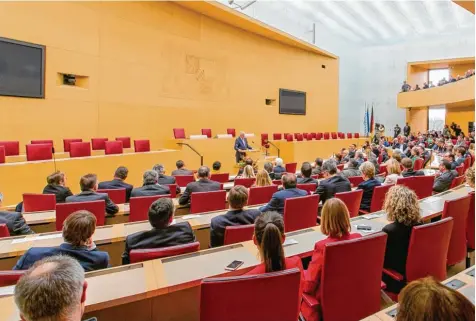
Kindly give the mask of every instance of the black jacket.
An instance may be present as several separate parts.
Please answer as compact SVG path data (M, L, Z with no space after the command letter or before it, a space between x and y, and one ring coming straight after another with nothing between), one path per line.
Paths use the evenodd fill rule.
M319 185L317 188L315 193L319 195L323 205L326 200L334 197L335 193L346 192L351 191L351 185L348 179L340 175L336 175L329 178L320 181Z
M438 177L435 180L433 187L433 191L438 193L443 192L449 189L454 178L457 177L457 173L453 170L451 171L447 171L443 173Z
M126 237L125 246L125 250L122 256L122 264L130 264L130 259L129 255L131 250L136 249L146 249L168 247L190 243L195 241L195 236L193 230L188 222L181 222L161 229L153 228L149 231L137 232Z
M226 226L233 226L254 224L256 217L260 215L260 211L256 209L249 209L247 210L229 210L226 214L214 217L211 221L210 228L210 243L211 247L223 246L224 242L224 238L225 230Z
M309 178L303 177L299 177L301 178L297 178L297 184L310 184L315 183L313 184L318 184L318 181L310 177Z
M128 202L131 196L131 192L133 188L133 185L126 183L122 180L118 179L114 179L112 180L99 183L99 189L120 189L124 188L126 191L126 202Z
M141 187L134 188L131 193L131 197L149 196L170 194L170 190L168 186L165 186L157 184L153 184L149 185L145 185Z
M13 236L29 234L35 234L26 223L22 214L17 212L4 211L0 211L0 224L6 224L8 228L10 235Z
M360 209L368 211L370 210L371 201L373 194L374 188L378 186L381 186L381 184L377 179L373 178L366 181L361 182L358 186L357 189L359 189L363 190L362 198L361 200Z
M107 194L103 193L97 193L94 191L89 190L91 191L86 191L82 192L79 194L67 197L66 202L66 203L75 202L86 202L93 201L104 200L106 208L105 209L107 214L112 215L116 214L119 210L118 206L112 202Z
M178 176L193 175L193 171L187 169L181 168L182 169L177 169L171 172L172 176Z
M43 192L43 194L55 194L56 198L56 203L64 203L66 200L66 198L73 195L71 191L68 187L66 187L59 185L48 184L48 185L44 187Z
M172 184L176 184L176 178L172 176L168 176L163 174L159 174L158 183L158 184L167 185ZM180 192L181 191L179 186L177 184L176 189L176 194L179 194Z
M405 171L404 171L400 174L404 177L420 176L424 176L425 175L423 171L419 170L417 171L411 170L407 170Z
M191 195L193 192L197 192L216 191L220 190L220 183L206 179L197 180L199 181L188 183L184 192L180 197L179 200L179 204L181 205L185 205L189 203L190 201Z

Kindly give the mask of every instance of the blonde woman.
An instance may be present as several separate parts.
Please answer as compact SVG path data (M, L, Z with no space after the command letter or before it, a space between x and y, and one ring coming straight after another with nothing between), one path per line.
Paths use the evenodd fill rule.
M475 168L473 167L471 167L466 170L465 175L466 183L472 188L476 187L475 186Z
M357 189L362 189L363 191L360 207L361 210L370 211L371 200L373 195L374 188L381 185L380 181L375 178L375 166L372 162L368 161L362 164L359 169L361 171L364 181L358 185Z
M414 191L402 185L395 185L389 189L386 195L384 205L384 209L387 214L387 220L392 222L384 227L383 230L388 235L385 255L384 268L391 269L405 276L406 268L406 263L411 233L414 226L421 224L420 210L417 196ZM391 292L398 293L405 284L402 282L396 282L391 278L383 274L383 280L387 285L387 289Z
M253 167L250 165L246 165L243 169L243 173L241 174L239 178L256 178L255 174L254 173Z
M256 180L254 186L262 187L263 186L269 186L273 184L271 179L267 171L265 170L259 170L256 176Z
M387 175L384 182L383 181L383 185L395 185L398 179L398 178L402 177L401 174L401 169L400 164L397 160L393 159L390 159L389 163L387 165Z

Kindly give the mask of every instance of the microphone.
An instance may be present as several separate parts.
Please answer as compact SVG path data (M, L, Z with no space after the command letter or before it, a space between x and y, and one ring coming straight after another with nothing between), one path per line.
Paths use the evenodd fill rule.
M57 171L56 162L55 153L55 149L53 145L51 149L52 149L52 152L53 160L54 164L55 172Z

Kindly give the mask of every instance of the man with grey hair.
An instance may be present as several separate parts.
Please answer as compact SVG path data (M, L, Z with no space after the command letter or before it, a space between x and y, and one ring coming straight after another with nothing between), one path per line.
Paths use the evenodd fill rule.
M363 152L361 151L357 151L355 154L355 158L354 158L357 162L359 166L365 161L364 159Z
M158 176L158 184L166 185L175 184L176 184L176 178L173 176L169 176L165 175L165 168L163 164L158 164L154 165L153 170L157 172ZM180 191L180 186L176 185L176 194L179 194L181 190Z
M22 320L27 321L49 320L53 321L80 321L84 312L85 306L87 283L85 279L84 271L80 264L73 258L66 256L51 256L35 263L20 279L15 287L14 294L14 298Z
M198 171L198 181L194 182L188 183L184 192L179 199L179 204L184 205L189 204L191 198L191 194L195 192L217 191L221 189L220 183L210 180L210 169L206 166L201 166Z
M329 160L324 162L321 168L321 172L324 178L324 179L320 181L315 193L319 195L323 205L326 201L326 200L334 197L335 193L346 192L351 191L351 185L349 181L346 177L337 174L337 166L335 162ZM359 154L356 152L356 156Z
M235 152L236 163L239 163L241 159L243 159L246 155L246 150L251 150L252 148L248 143L248 142L243 131L241 131L239 137L236 138L234 146L236 153Z
M134 188L131 193L131 197L146 196L161 195L170 194L170 190L169 187L158 184L158 174L155 170L150 170L143 173L143 187Z
M268 204L259 208L259 211L263 213L270 211L275 211L283 215L284 211L285 200L290 198L301 197L309 194L304 190L297 188L297 179L295 174L290 173L286 173L281 178L283 185L284 189L274 193L271 199Z
M354 158L350 159L348 163L348 167L341 172L341 176L342 175L347 178L349 177L360 176L362 174L358 168L358 163Z

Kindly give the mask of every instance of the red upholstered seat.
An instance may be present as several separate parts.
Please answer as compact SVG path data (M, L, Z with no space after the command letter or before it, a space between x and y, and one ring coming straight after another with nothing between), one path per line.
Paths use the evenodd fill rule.
M339 171L343 171L344 169L345 164L339 164L338 166L337 164L337 168Z
M31 140L31 144L48 144L52 147L54 147L54 143L53 140Z
M303 135L299 133L298 132L296 139L298 141L303 141Z
M285 164L286 173L296 173L297 165L297 163L289 163Z
M179 185L175 184L162 184L160 185L166 186L168 187L170 191L170 195L168 196L171 198L176 198L177 192L177 186Z
M289 134L290 136L290 133L284 133L284 135L283 136L285 140ZM292 134L291 133L291 135L292 135Z
M224 241L224 245L227 245L251 240L254 232L254 224L249 224L251 225L247 225L229 226L225 227Z
M420 158L419 158L415 160L414 165L414 171L423 169L424 160Z
M353 177L348 177L349 182L351 183L352 187L357 187L362 181L363 183L363 179L362 176L351 176Z
M50 144L27 144L26 147L27 161L31 161L48 160L52 159L53 156L52 151L52 145Z
M467 247L470 249L474 250L475 248L475 193L474 191L469 193L470 199L470 206L469 208L466 229Z
M313 137L312 133L309 133L304 137L308 140L312 140L313 138Z
M294 133L294 138L297 140L298 135L300 135L300 133Z
M317 189L317 184L313 183L308 183L306 184L297 184L296 188L301 189L307 191L309 195L316 191L316 187Z
M105 144L105 153L106 155L115 154L122 154L123 152L123 145L122 141L106 141Z
M90 212L97 218L96 226L103 226L105 223L105 200L100 200L98 201L84 202L68 203L64 203L56 204L56 230L61 231L63 227L63 222L70 214L79 210L86 210Z
M5 149L5 156L14 156L19 155L19 141L0 141L0 146L3 146Z
M464 183L465 179L465 176L463 175L461 176L459 176L453 179L451 184L450 189L454 188Z
M376 186L373 191L370 208L371 213L379 211L383 209L383 206L386 194L388 191L393 185L383 185L381 186ZM359 212L366 214L368 212L361 210Z
M257 178L235 178L234 182L234 186L241 185L248 188L252 186L255 183L256 179Z
M403 185L414 191L419 199L420 199L432 196L432 192L435 176L412 176L414 177L399 178L396 183Z
M249 192L248 204L249 206L253 205L262 204L268 203L274 193L278 191L278 186L273 184L273 185L268 186L256 187L250 187Z
M337 133L333 132L331 134L332 139L337 139Z
M287 134L286 136L286 140L289 142L293 141L293 136L291 134Z
M261 146L264 146L265 148L269 148L268 139L268 134L266 133L261 133Z
M278 186L282 185L282 181L280 180L272 180L272 182L273 184Z
M318 193L313 195L305 196L303 197L289 198L285 200L284 212L283 217L284 215L285 232L288 232L302 229L316 226L318 209L319 197Z
M6 224L0 224L0 238L5 237L9 237L10 235L9 230Z
M354 133L354 138L359 138L360 136L360 134L358 133Z
M177 139L184 139L186 138L185 133L185 132L184 128L174 128L173 130L174 134L174 138Z
M466 157L463 164L464 164L464 171L466 171L471 165L471 157Z
M221 183L227 183L229 180L229 173L214 173L216 174L211 174L210 179L210 180L215 181Z
M192 175L180 175L178 176L174 176L176 180L176 184L180 187L186 187L188 183L194 182L195 180L194 176Z
M462 165L457 166L455 169L458 174L458 176L462 176L464 173L464 164L460 164Z
M78 157L84 157L91 156L91 143L89 142L71 142L69 145L70 151L69 149L70 156L71 158Z
M347 207L349 212L349 216L352 218L358 216L359 212L360 205L363 193L363 190L359 189L353 191L347 192L335 193L335 197L343 201Z
M319 133L316 133L316 140L321 140L323 138L323 134L321 132L317 132Z
M350 139L352 138L352 133L347 133L347 138Z
M328 140L330 138L330 134L327 132L326 131L323 135L324 140Z
M232 137L235 137L236 136L236 132L234 128L228 128L227 130L227 134L232 135Z
M98 189L97 192L100 193L108 194L109 197L113 203L117 204L121 204L126 203L126 189L124 188L121 188L117 189Z
M320 285L315 297L304 293L301 308L301 312L305 318L320 313L322 317L321 320L340 320L345 321L360 320L379 311L380 309L381 277L386 245L387 234L380 232L365 237L344 241L328 243L325 247Z
M199 213L220 210L226 209L226 190L220 190L218 191L197 192L191 193L190 209L190 213Z
M209 138L213 137L212 136L212 132L211 129L207 128L208 129L201 129L201 134L204 135L205 135Z
M313 133L311 133L313 139L316 139L317 135L314 131Z
M273 133L273 140L281 140L282 138L282 134L280 133Z
M54 211L56 207L56 196L53 194L36 194L25 193L23 196L23 206L24 212Z
M255 275L237 276L222 278L204 279L201 284L200 291L200 320L205 321L279 321L294 321L298 320L299 313L300 295L300 276L301 272L296 268L278 272Z
M2 287L14 285L17 283L21 276L27 272L27 270L14 270L10 271L6 270L8 271L0 271L0 287Z
M148 140L134 140L134 148L136 153L139 152L149 152L150 150L150 141Z
M70 144L74 142L82 142L82 139L78 138L74 139L63 139L63 147L64 152L70 152Z
M468 194L467 196L452 200L446 200L443 211L442 218L453 217L453 226L448 253L447 265L454 265L464 260L466 256L466 246L467 242L466 237L466 227L471 198Z
M91 141L92 150L105 150L105 142L108 141L108 138L92 138Z
M116 137L115 140L117 141L121 141L123 144L123 148L131 148L131 138L129 137Z
M200 243L198 242L191 243L174 246L160 248L146 249L135 249L130 251L130 263L136 263L155 259L173 256L189 253L196 252L200 249Z
M171 197L167 194L165 195L142 196L140 197L131 197L129 201L130 209L129 222L141 221L148 220L148 212L151 205L158 199L162 198Z
M6 162L5 148L4 146L0 146L0 164L2 164Z

